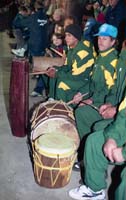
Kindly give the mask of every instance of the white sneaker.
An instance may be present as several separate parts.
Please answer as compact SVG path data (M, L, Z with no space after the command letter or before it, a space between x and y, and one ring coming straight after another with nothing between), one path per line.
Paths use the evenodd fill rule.
M96 192L93 191L88 187L84 185L82 185L78 187L69 191L69 196L73 198L73 199L80 200L106 200L105 193L105 191L103 190Z
M20 49L12 49L11 52L17 56L22 57L24 57L25 51L26 53L26 49L22 48Z
M48 101L52 102L55 101L54 99L50 97L49 99L48 97Z

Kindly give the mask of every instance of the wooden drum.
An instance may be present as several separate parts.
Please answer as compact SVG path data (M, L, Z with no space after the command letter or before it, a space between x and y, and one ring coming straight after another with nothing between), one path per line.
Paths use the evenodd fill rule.
M46 70L50 67L51 67L55 66L60 67L64 65L64 59L60 57L52 57L40 56L36 57L38 56L34 56L33 59L33 71L41 71Z
M38 137L43 134L47 134L51 133L52 134L56 133L66 135L73 139L75 143L77 148L78 148L79 144L79 138L77 130L75 124L75 122L73 114L73 110L71 107L67 106L67 104L61 101L55 101L49 102L51 101L46 101L46 102L39 104L39 106L34 110L31 121L31 139L32 141L36 139Z
M76 148L75 144L71 138L67 136L59 134L46 134L39 137L39 138L35 140L35 143L33 151L34 161L34 174L36 182L41 186L43 186L49 188L59 188L64 186L69 183L73 164L76 158Z
M42 103L34 110L31 121L31 139L33 159L34 173L35 179L38 184L45 187L52 188L59 188L65 186L69 182L72 168L76 157L76 153L79 145L79 138L77 130L75 124L74 116L73 115L73 111L71 107L67 106L67 104L61 101L49 101Z

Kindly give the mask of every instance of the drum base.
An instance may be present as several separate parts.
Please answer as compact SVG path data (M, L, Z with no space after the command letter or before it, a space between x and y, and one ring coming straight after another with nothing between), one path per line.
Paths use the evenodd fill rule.
M68 158L69 157L62 158L56 157L58 158L49 158L42 155L40 155L37 151L37 153L34 157L34 175L36 183L41 186L48 188L59 188L63 187L69 183L71 175L71 173L74 161L75 161L76 155L72 155ZM41 160L40 158L41 156Z
M70 179L68 180L67 181L67 176L68 176L70 175L65 173L67 172L63 171L62 170L62 174L59 175L57 171L53 170L55 171L43 170L43 174L41 179L39 183L39 181L37 177L36 176L35 174L35 180L37 184L43 187L50 188L54 188L52 189L56 188L60 188L65 186L69 183ZM51 175L53 177L57 177L58 175L58 178L56 182L57 183L53 183L55 182L55 179L51 181L50 179ZM39 169L38 172L41 176L41 168L39 172Z

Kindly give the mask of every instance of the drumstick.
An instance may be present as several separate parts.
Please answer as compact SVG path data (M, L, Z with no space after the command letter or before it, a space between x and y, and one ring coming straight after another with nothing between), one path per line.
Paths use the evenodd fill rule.
M55 49L51 47L49 48L56 53L58 55L62 57L63 57L63 54L58 51Z
M42 71L38 71L30 72L29 75L37 75L42 74L46 74L46 71L44 70Z
M99 111L99 108L92 104L88 104L84 102L84 104L89 106L98 111Z
M73 98L72 101L71 99L68 103L67 101L67 105L73 104L74 102ZM82 94L82 97L86 96L88 93L84 93L86 94Z

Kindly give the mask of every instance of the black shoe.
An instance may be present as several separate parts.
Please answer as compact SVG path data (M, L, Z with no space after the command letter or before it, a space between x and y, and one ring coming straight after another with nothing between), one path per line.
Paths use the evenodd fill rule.
M73 171L78 171L79 173L80 169L80 162L75 162L73 166Z

